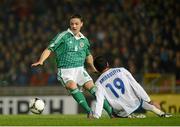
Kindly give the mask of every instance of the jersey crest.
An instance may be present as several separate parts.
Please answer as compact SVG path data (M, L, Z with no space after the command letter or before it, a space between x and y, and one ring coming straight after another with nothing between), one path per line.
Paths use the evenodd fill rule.
M80 42L80 47L83 48L84 47L84 43L82 42Z

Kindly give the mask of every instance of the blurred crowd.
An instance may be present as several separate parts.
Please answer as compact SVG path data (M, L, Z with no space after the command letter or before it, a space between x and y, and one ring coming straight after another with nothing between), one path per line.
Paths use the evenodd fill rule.
M54 57L49 58L43 67L31 68L31 64L39 58L42 52L47 46L50 40L59 32L61 32L67 29L69 25L69 16L75 13L81 14L84 18L84 25L82 33L86 35L90 41L91 45L91 50L94 57L101 54L106 55L109 60L112 67L116 67L123 66L130 70L137 80L141 80L142 75L145 73L171 73L176 75L176 79L180 80L180 52L179 48L180 34L180 19L179 15L180 11L180 5L178 0L127 0L47 0L1 0L0 3L0 78L1 84L20 85L25 86L29 85L33 86L38 85L52 85L57 84L56 73L56 67Z

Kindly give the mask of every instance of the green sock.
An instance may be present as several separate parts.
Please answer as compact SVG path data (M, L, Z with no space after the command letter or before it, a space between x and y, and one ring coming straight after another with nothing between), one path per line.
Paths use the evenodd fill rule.
M89 107L87 102L84 96L79 90L78 88L76 89L70 90L70 92L71 94L78 104L80 104L86 112L87 113L89 113L91 110L91 108Z
M112 108L106 99L104 101L103 107L106 111L111 118L112 112ZM90 93L95 97L96 97L95 94L97 87L95 86L89 90Z

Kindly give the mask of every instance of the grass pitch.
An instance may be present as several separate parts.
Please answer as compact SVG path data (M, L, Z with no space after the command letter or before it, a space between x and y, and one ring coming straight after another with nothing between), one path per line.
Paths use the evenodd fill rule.
M107 117L103 117L100 119L88 119L87 120L86 115L1 115L0 118L0 126L180 126L180 114L176 115L172 115L174 116L170 118L160 118L154 115L148 116L147 117L142 119L138 118L135 118L111 119Z

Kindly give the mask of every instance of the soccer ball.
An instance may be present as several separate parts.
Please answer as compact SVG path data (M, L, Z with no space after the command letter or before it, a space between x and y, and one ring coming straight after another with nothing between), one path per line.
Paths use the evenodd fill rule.
M32 113L37 114L41 114L43 111L45 107L45 103L42 99L38 98L33 98L35 99L31 99L29 103L29 108Z

